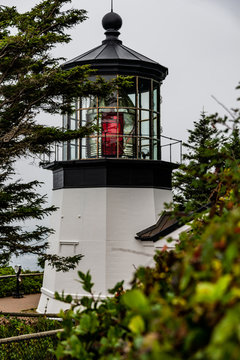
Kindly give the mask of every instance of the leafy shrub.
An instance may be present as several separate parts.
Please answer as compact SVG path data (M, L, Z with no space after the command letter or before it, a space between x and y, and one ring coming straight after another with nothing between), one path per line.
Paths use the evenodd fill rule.
M18 341L9 342L4 344L0 344L0 359L9 360L23 360L27 359L36 360L51 360L55 359L55 358L51 351L56 347L57 340L56 336L48 336L39 338L29 339ZM0 338L11 337L21 335L41 332L51 330L56 330L61 328L61 322L54 320L50 320L43 316L36 318L12 318L0 316Z
M37 338L16 342L9 342L6 344L0 344L0 358L6 360L27 360L25 359L34 360L56 360L56 358L52 352L56 347L57 337L47 336L45 337Z
M58 329L62 327L62 322L55 320L51 320L43 316L41 317L32 317L24 318L10 317L0 316L0 338L4 338L22 335L25 334L35 333L52 330Z
M25 294L32 294L39 293L42 285L43 276L40 272L39 276L26 277L22 277L21 279L20 286L20 291L24 293ZM12 296L13 292L17 291L16 290L16 277L14 278L6 278L0 279L0 297ZM0 270L0 276L5 275L15 275L15 273L12 267L1 267ZM26 271L22 271L22 274L31 274L31 271L27 270Z

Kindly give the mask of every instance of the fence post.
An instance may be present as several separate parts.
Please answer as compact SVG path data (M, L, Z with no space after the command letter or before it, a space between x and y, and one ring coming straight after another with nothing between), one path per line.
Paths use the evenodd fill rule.
M17 266L15 267L16 271L16 293L12 296L15 298L22 298L23 296L24 295L20 294L20 290L19 288L20 282L21 266Z

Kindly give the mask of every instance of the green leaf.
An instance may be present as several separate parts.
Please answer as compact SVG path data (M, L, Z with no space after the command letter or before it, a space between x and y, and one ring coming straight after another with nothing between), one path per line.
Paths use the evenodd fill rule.
M124 281L120 281L122 282L118 282L112 289L108 289L108 293L110 294L114 294L120 291L122 291L123 287Z
M239 304L233 308L228 310L222 320L215 326L210 343L207 349L207 353L211 355L211 359L217 360L230 359L239 359L240 353L239 345L240 331L239 322L240 312L240 308ZM232 356L230 355L233 350Z
M90 333L92 334L97 331L99 326L99 322L97 316L98 315L94 312L92 312L88 314L84 313L81 315L79 324L76 328L76 332L77 334L84 335Z
M223 300L224 299L222 299L232 279L232 275L228 274L223 276L214 284L209 282L200 282L196 287L196 293L194 297L194 302L203 302L210 303Z
M72 301L73 300L71 295L68 295L66 296L64 301L67 303L71 303Z
M143 318L139 315L135 315L131 320L128 326L131 331L136 334L139 334L144 332L145 330L145 324Z
M148 310L148 306L149 304L147 299L143 293L139 290L135 289L133 290L127 291L123 296L123 302L131 309L138 312L145 312Z
M193 270L191 266L189 265L187 265L184 273L181 279L180 284L180 288L181 290L185 290L189 283L191 279L193 272Z
M94 301L93 299L86 296L87 297L82 297L80 300L82 306L86 307L87 309L91 309L93 301Z
M234 260L238 255L238 247L236 243L234 242L228 246L228 247L225 253L225 255L226 267L229 272L230 268L231 270L232 264Z
M89 293L92 294L92 288L94 285L95 284L91 282L91 277L90 272L89 270L86 274L82 273L84 272L78 271L78 274L81 280L80 279L80 283L81 283L84 290Z

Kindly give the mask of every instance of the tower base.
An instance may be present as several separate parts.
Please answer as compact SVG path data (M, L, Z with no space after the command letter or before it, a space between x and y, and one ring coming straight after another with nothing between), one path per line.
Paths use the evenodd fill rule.
M170 202L172 197L171 190L165 189L143 188L106 188L93 188L61 189L53 191L53 204L59 208L52 217L51 227L56 230L49 240L49 252L64 256L72 256L76 254L84 254L83 258L76 269L65 273L59 272L47 265L45 267L42 293L37 312L57 313L61 309L65 309L70 306L54 299L55 292L70 294L76 299L86 294L78 281L78 270L85 272L90 271L94 285L94 295L104 298L108 295L108 290L114 287L121 280L125 280L125 287L129 286L133 273L138 266L148 264L154 253L154 246L152 242L145 243L135 239L136 233L142 229L154 223L163 209L164 202Z

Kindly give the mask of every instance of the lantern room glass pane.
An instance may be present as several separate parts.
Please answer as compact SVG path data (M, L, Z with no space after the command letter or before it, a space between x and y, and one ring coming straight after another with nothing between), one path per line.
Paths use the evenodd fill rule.
M90 97L81 98L81 108L88 108L97 107L97 97L95 96L88 96Z
M63 128L66 129L68 128L68 116L69 115L65 114L63 116Z
M119 107L135 107L136 105L136 78L134 78L130 80L131 84L130 86L124 87L119 90L118 99L118 103Z
M86 159L87 157L86 142L86 138L82 138L81 141L81 157L82 159Z
M76 138L75 140L71 140L70 143L70 154L71 160L75 160L78 159L78 142Z
M80 98L78 98L75 103L75 107L78 111L81 106L79 105L81 105L80 102Z
M63 157L63 161L66 161L67 159L67 142L64 142L63 145L63 151L62 155Z
M147 121L141 121L141 136L149 137L149 122Z
M140 124L140 130L141 134L140 141L140 158L145 159L149 159L150 157L150 140L149 125L149 121L145 120L147 121L141 121Z
M135 131L136 116L136 112L133 110L127 109L129 110L123 109L126 111L123 113L124 119L124 136L123 140L124 144L124 151L123 156L127 158L133 158L135 154L136 150L136 138L135 134L136 130Z
M141 111L141 121L146 120L149 122L150 122L150 112L148 111Z
M86 157L89 158L96 158L97 156L97 149L98 151L97 142L97 136L95 135L91 135L86 138Z
M82 110L81 113L81 126L86 126L87 120L87 114L89 110Z
M159 111L159 100L158 102L159 96L159 84L155 82L153 82L153 111Z
M84 124L84 122L88 125L92 125L97 124L97 109L90 109L86 111L87 112L82 113L82 121Z
M123 112L124 116L124 134L130 134L134 135L135 133L135 127L136 117L136 113L134 110L120 109L119 112Z
M152 153L153 157L153 160L157 160L158 158L158 142L159 142L157 138L153 138L153 155Z
M158 114L154 113L153 114L153 136L157 136L157 132L158 118Z
M142 136L141 141L140 154L140 158L145 159L150 159L150 149L149 138L143 137Z
M150 102L151 84L151 80L147 79L139 78L138 91L139 89L139 106L143 109L150 109Z
M76 113L70 115L69 129L72 130L76 130L78 128L77 124Z
M97 157L98 152L97 141L97 133L96 131L94 132L86 138L86 157L89 158L93 158ZM97 113L97 109L90 109L83 113L82 114L82 124L89 125L94 125L98 123Z

